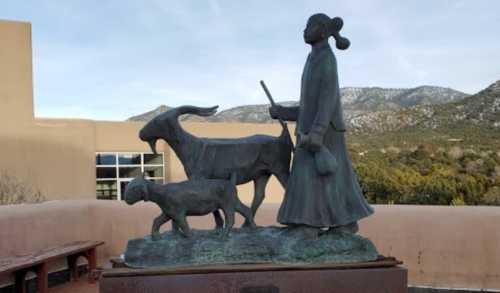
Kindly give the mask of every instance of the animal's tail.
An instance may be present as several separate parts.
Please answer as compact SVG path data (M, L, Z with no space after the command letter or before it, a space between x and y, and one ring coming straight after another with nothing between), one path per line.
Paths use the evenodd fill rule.
M280 135L280 140L281 140L290 147L293 152L295 149L292 139L287 126L285 125L282 130L281 134Z

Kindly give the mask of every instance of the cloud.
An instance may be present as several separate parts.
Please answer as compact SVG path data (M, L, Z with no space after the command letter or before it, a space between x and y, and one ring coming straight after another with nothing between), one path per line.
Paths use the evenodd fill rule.
M432 1L404 2L393 0L371 1L284 1L153 0L67 1L3 0L0 5L0 18L29 20L33 23L34 72L36 115L47 117L77 117L120 120L163 104L172 105L190 104L205 105L220 104L222 109L246 103L268 103L257 81L264 79L277 100L297 99L300 93L300 75L309 50L300 37L310 14L322 11L332 16L342 16L345 22L343 34L352 41L351 49L344 51L334 50L338 60L340 84L344 86L410 87L425 84L448 86L470 93L476 92L500 77L500 40L496 37L500 21L496 13L500 7L500 3L483 0L475 1Z

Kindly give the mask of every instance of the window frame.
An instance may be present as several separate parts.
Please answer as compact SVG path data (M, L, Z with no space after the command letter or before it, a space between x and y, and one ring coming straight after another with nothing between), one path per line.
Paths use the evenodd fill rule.
M145 167L161 167L163 175L162 177L150 177L146 175L145 179L152 180L161 180L161 182L165 183L165 152L157 152L156 156L157 155L161 155L162 160L162 164L145 164L144 157L145 154L154 154L151 152L145 152L123 151L115 152L117 151L99 151L95 153L95 162L94 162L96 170L95 174L95 178L96 182L103 181L115 181L117 185L117 200L122 200L121 182L125 182L133 180L133 177L120 178L120 167L124 167L135 168L140 167L140 172L143 173L145 172ZM119 159L119 155L126 155L128 154L133 155L140 154L140 164L120 164ZM97 168L115 168L116 176L113 178L97 178ZM115 155L115 164L97 165L96 157L101 154L111 155ZM97 189L96 191L96 199L97 197Z

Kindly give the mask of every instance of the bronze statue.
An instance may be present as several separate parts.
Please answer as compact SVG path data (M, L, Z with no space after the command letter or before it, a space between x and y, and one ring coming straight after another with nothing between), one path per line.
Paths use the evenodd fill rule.
M220 209L224 212L225 220L225 226L222 228L222 222L217 222L217 229L222 229L222 237L228 236L234 224L235 216L235 212L240 213L248 222L250 227L256 227L253 217L249 208L242 204L238 198L235 184L235 178L227 180L194 179L177 183L163 184L156 184L145 179L143 175L133 179L127 186L124 195L125 202L131 206L141 200L154 202L159 206L162 212L154 221L152 227L151 236L154 241L160 238L159 228L169 220L176 222L175 229L181 228L176 232L180 232L187 237L191 237L191 230L186 220L186 216L199 216L209 214Z
M286 193L278 214L278 221L291 227L320 228L328 227L335 231L357 232L358 228L357 221L372 214L373 210L365 199L351 164L347 150L344 135L346 130L343 118L335 56L328 42L330 35L335 38L337 48L344 50L350 46L349 40L338 34L344 24L340 17L331 18L324 14L315 14L310 17L304 32L304 41L313 48L308 56L302 75L300 102L298 107L286 107L277 105L270 107L270 114L275 119L280 118L284 120L296 121L296 131L297 145L292 164L291 173L287 184Z
M283 130L279 137L260 135L234 139L195 137L184 130L177 119L183 114L213 115L218 107L205 108L186 106L175 108L159 115L145 125L139 132L140 139L149 144L154 153L157 139L164 139L180 159L189 180L183 182L160 185L147 181L143 177L135 178L126 188L125 199L128 204L133 204L140 200L153 201L161 207L162 213L153 223L152 238L160 241L152 242L149 237L129 240L124 256L126 263L139 267L160 266L265 263L338 263L374 261L380 256L372 242L357 234L357 221L374 213L364 198L348 154L344 137L345 129L340 98L336 60L327 40L333 35L338 49L348 49L350 42L338 34L344 24L340 18L330 19L326 14L315 14L309 18L304 34L304 39L312 48L305 65L302 77L300 104L297 108L275 105L265 83L261 83L272 104L269 110L272 117L280 120ZM186 221L186 216L213 213L218 228L224 227L223 235L227 236L233 226L235 210L243 215L247 226L255 227L254 216L264 197L264 191L270 175L275 175L285 189L285 196L278 214L278 221L288 227L260 227L256 229L233 229L230 239L225 239L213 231L195 230L191 231ZM254 180L255 192L251 210L243 205L237 197L236 184L242 184ZM284 120L296 121L296 144L290 173L291 154L294 149ZM159 237L159 227L172 218L173 230ZM174 234L179 229L186 237L178 237ZM224 210L225 225L218 210Z
M243 184L250 181L254 181L254 196L251 207L253 217L255 215L265 196L265 187L271 175L275 175L284 188L288 179L292 145L288 132L284 129L279 137L264 135L255 135L247 137L231 139L227 138L201 138L191 135L182 128L178 120L179 116L183 114L193 114L203 116L213 115L218 107L205 108L190 106L183 106L172 109L157 116L149 122L140 130L139 135L141 140L149 143L153 152L156 152L155 144L158 139L164 139L174 151L181 161L189 179L203 178L212 179L228 179L234 174L236 178L236 184ZM220 218L217 211L213 215ZM246 221L245 226L251 223Z

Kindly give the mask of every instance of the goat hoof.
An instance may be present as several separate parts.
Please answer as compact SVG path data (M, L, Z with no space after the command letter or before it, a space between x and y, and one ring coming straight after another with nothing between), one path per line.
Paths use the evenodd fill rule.
M257 225L256 224L251 222L245 221L243 225L242 224L242 228L247 229L253 229L257 228Z
M192 232L180 232L179 234L185 238L192 238L192 234L193 236Z
M218 228L214 230L214 234L220 237L222 234L223 236L224 230L225 229L220 228Z
M151 238L153 241L157 241L161 239L161 237L160 233L153 233L152 235L151 233Z

